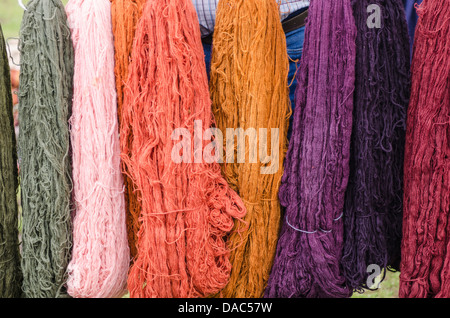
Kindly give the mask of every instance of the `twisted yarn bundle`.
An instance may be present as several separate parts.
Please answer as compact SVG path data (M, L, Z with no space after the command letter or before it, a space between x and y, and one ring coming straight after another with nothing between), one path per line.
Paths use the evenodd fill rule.
M27 5L27 9L24 14L20 31L20 40L21 64L19 94L20 105L19 110L20 131L18 143L19 148L22 214L23 218L22 252L23 290L25 297L35 298L67 297L65 286L67 277L66 270L70 259L72 243L71 210L71 195L72 187L70 163L70 143L68 119L70 115L73 81L73 48L64 7L60 0L30 0Z
M279 193L281 204L286 208L273 267L265 293L265 297L347 297L352 293L340 269L340 262L343 244L343 228L342 213L349 172L349 167L356 51L355 43L356 31L350 0L321 1L311 1L305 32L305 40L301 64L297 76L296 105L294 114L293 131L285 161L285 171Z
M402 0L389 1L383 0L352 0L352 6L358 32L356 40L356 74L353 117L353 130L351 139L350 172L344 207L344 245L341 263L343 273L352 289L372 288L365 284L370 273L367 268L374 263L385 270L389 264L394 269L399 269L402 219L403 171L404 143L406 128L406 115L410 90L410 76L409 39ZM380 27L367 28L368 17L367 8L376 4L380 9Z
M226 135L227 152L222 171L230 185L237 191L244 202L247 210L245 220L246 224L238 223L229 239L228 244L232 250L231 257L232 271L229 283L219 295L223 297L261 297L266 286L275 251L279 231L281 208L278 198L278 191L283 171L283 161L287 146L288 119L291 113L287 80L289 65L284 32L280 21L278 6L276 0L223 0L218 3L216 24L213 41L210 88L214 113L218 128ZM237 144L233 143L237 134Z
M117 106L114 71L114 53L111 14L111 6L109 0L70 0L66 7L74 47L75 59L73 110L70 120L70 128L72 147L74 195L75 209L73 219L73 254L68 269L69 275L67 285L69 294L74 297L85 297L100 298L122 296L125 290L130 257L127 239L123 180L120 167L120 151L118 131Z
M218 293L227 283L231 272L230 252L226 244L227 236L233 228L235 219L241 219L246 211L242 201L221 176L220 165L215 161L208 161L205 152L216 156L220 146L209 148L216 137L205 131L213 125L213 119L199 25L197 16L191 0L148 0L144 6L143 13L136 30L128 79L125 88L121 132L122 158L130 177L138 190L142 208L139 217L140 226L137 235L137 255L129 272L128 287L131 297L202 297Z
M115 72L117 96L117 100L119 124L119 135L122 136L121 131L122 122L121 118L122 114L123 96L124 86L128 76L128 68L131 55L133 41L136 27L142 12L143 5L146 0L111 0L111 5L112 25L114 37L115 61ZM131 180L126 173L123 174L125 189L125 195L128 239L130 251L132 258L136 256L137 252L136 243L136 237L139 226L140 201L137 196L138 194ZM132 134L130 134L128 140L122 141L128 143L132 141ZM124 164L121 169L127 169Z
M450 1L427 0L423 2L418 10L419 19L416 29L411 72L412 76L411 96L408 111L404 168L404 184L403 235L401 249L400 283L399 296L410 298L450 297L450 254L448 248L450 241L449 207L450 203L449 179L450 163L449 121L448 116L450 109L450 42L448 41L450 32Z
M0 298L17 298L21 296L22 276L21 268L20 264L18 210L17 201L18 178L16 143L16 139L14 131L13 108L13 101L11 93L11 87L10 72L5 42L1 25L0 26L0 150L0 255Z

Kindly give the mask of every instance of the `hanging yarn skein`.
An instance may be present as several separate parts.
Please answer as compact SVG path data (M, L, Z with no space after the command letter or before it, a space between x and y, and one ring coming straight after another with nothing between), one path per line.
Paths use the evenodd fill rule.
M22 285L22 275L20 263L18 209L17 201L18 179L16 142L14 130L13 107L13 101L11 91L10 71L7 54L6 45L1 25L0 26L0 150L1 148L0 157L0 298L19 298L22 293L21 289Z
M111 5L109 0L70 0L66 7L73 40L75 58L73 111L70 120L71 138L73 153L73 174L75 210L73 220L74 233L73 238L73 255L68 268L69 276L67 284L69 294L74 297L104 298L121 296L125 293L127 274L130 258L126 229L125 204L123 182L120 166L120 149L118 132L117 105L114 71L114 52L111 15Z
M342 214L346 187L349 174L350 140L352 125L352 117L356 50L355 46L356 28L349 0L321 1L311 1L305 32L305 41L301 64L297 76L296 105L294 116L293 131L285 161L285 171L279 193L281 204L286 208L274 263L264 297L278 297L282 298L297 297L346 297L352 294L340 269L340 264L343 242L343 227Z
M230 298L244 298L262 297L267 283L275 251L279 231L281 208L278 198L278 191L283 171L283 162L287 147L287 128L291 112L287 80L289 65L285 37L280 20L277 2L264 0L223 0L218 3L216 23L213 42L210 89L217 126L223 132L227 131L226 140L227 147L226 162L222 167L223 173L231 186L237 191L247 207L246 224L238 223L228 242L232 250L231 263L233 267L229 283L219 296ZM239 145L234 145L235 135ZM229 129L235 132L229 136Z
M124 86L128 76L128 69L136 26L142 13L142 10L145 0L111 0L112 25L114 37L115 59L115 71L119 126L119 135L122 136L121 130L122 124L122 111ZM125 195L128 239L131 256L133 258L137 255L136 241L136 237L139 226L140 201L137 196L138 194L131 180L125 171L123 175L125 188ZM121 143L130 143L133 135L129 134L129 140L122 140ZM124 164L121 169L127 169Z
M60 0L30 0L22 20L19 49L21 53L20 82L18 97L20 101L19 112L20 131L18 140L20 163L21 199L23 220L22 249L23 291L26 298L44 298L67 297L65 286L67 275L66 271L70 259L72 243L71 210L71 193L72 189L70 157L70 143L68 119L71 111L73 79L73 48L64 7Z
M429 0L423 2L418 9L419 20L416 28L411 72L412 76L411 96L408 110L404 168L403 235L401 249L401 256L399 296L405 298L413 298L450 297L450 252L448 248L450 243L450 225L449 221L450 205L450 144L449 135L450 125L449 121L450 103L450 1Z
M228 282L231 270L229 258L230 253L225 241L235 222L244 217L246 210L240 198L228 185L221 175L220 165L212 157L217 159L221 144L209 148L218 137L207 130L213 125L213 119L199 25L197 16L191 0L148 0L144 6L143 13L136 30L129 70L129 77L125 87L122 117L122 159L132 180L140 194L142 209L139 217L140 225L137 235L137 255L130 269L128 281L128 289L132 298L162 297L169 298L210 296L220 291Z
M369 274L368 267L373 264L385 270L389 264L394 269L399 269L400 255L402 216L403 174L404 143L406 128L406 113L409 100L410 86L410 74L409 39L402 0L352 0L352 6L358 32L356 40L356 74L353 117L353 129L350 150L350 172L344 207L344 245L341 263L343 272L350 287L361 292L363 288L372 288L366 284ZM367 7L375 4L380 10L380 25L371 27L367 25L368 16Z

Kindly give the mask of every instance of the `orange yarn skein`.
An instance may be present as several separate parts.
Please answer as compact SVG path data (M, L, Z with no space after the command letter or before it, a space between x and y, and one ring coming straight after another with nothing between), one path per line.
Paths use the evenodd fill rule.
M119 132L123 125L128 123L121 121L122 116L123 94L125 82L128 76L128 69L136 26L142 14L142 10L145 0L111 0L111 6L112 22L114 38L115 60L115 70L117 97L119 126ZM132 181L128 175L126 167L122 162L122 167L124 179L126 207L126 215L128 240L132 259L137 255L136 240L136 235L139 228L138 216L141 208L140 201L138 197L139 193L136 191ZM125 144L130 144L133 135L129 135L128 139L120 138L121 146L122 150Z
M198 18L191 0L149 0L144 4L143 14L137 26L123 105L122 120L127 123L121 132L124 141L131 137L131 142L122 149L122 158L136 187L140 193L142 208L139 216L140 226L137 235L137 255L129 271L128 288L131 298L140 297L176 298L210 296L220 291L228 282L231 270L230 251L226 243L227 237L234 227L235 219L242 219L246 212L243 202L222 177L220 166L217 162L207 163L203 156L197 161L199 153L195 144L202 146L203 151L212 142L213 137L196 138L195 129L204 132L214 124ZM183 161L177 162L174 158L174 147L180 143L173 135L178 129L187 133L181 139L194 137L183 151Z

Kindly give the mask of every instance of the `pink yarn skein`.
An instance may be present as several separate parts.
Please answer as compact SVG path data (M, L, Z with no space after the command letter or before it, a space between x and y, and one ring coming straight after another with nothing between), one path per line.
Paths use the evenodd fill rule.
M114 72L114 52L110 0L70 0L66 7L69 26L71 30L75 56L74 89L72 117L70 118L73 168L74 199L75 209L73 217L73 247L72 258L69 264L67 285L69 296L82 298L96 298L119 297L125 293L130 257L126 230L124 189L120 166L120 153L118 127L116 90Z

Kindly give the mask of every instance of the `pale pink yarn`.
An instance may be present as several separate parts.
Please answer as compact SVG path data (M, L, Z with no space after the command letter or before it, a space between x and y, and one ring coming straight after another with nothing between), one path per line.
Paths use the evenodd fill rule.
M68 21L72 34L75 56L74 90L72 116L70 120L73 163L73 175L75 211L73 217L73 255L68 267L68 293L73 297L86 297L95 298L120 297L125 293L130 257L126 230L124 188L120 167L120 155L118 127L116 93L114 71L114 52L110 0L70 0L66 7Z

